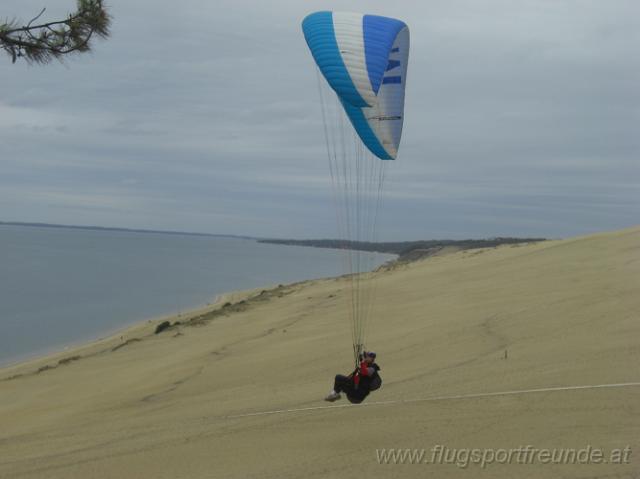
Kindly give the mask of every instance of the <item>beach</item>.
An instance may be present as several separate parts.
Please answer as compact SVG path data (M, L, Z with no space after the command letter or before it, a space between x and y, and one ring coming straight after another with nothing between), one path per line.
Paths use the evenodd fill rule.
M640 229L636 228L569 239L457 251L376 271L377 295L367 346L377 351L384 385L361 406L345 407L344 399L332 405L322 401L336 373L347 373L352 365L347 309L348 277L322 279L227 294L210 306L178 316L140 323L113 336L55 354L0 369L0 478L193 478L402 477L602 477L635 478L640 471ZM379 449L448 449L509 450L529 445L539 449L600 447L607 456L614 448L631 450L627 463L577 464L510 463L470 464L453 463L379 464ZM173 326L155 335L159 322L168 320Z

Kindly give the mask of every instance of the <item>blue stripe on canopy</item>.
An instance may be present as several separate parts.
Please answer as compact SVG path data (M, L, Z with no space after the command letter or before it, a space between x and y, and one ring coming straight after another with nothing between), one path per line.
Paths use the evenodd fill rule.
M383 79L383 84L401 84L401 77L399 76L388 76Z
M363 107L368 105L357 90L345 66L336 41L332 13L328 11L323 11L308 15L302 22L303 33L316 63L331 87L335 90L339 97L354 105Z

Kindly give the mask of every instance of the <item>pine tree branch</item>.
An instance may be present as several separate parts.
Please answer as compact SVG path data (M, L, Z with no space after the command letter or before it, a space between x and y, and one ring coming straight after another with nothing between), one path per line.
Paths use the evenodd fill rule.
M39 14L37 16L30 20L28 24L27 23L27 27L31 27L32 23L38 19L43 15L46 10L46 7L43 7Z
M44 13L45 9L23 26L17 26L15 21L0 24L0 46L11 56L14 63L20 58L24 58L28 63L47 63L55 58L60 59L64 55L75 52L85 52L90 50L91 46L90 41L94 35L104 38L108 37L111 18L106 9L102 0L77 0L77 11L69 15L67 19L33 25Z

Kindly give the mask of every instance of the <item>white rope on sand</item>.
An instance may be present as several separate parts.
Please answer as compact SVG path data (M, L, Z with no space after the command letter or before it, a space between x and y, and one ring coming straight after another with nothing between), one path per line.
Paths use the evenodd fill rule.
M635 387L640 386L640 382L629 382L627 383L599 384L593 385L562 386L519 390L467 394L435 396L425 398L421 398L401 400L391 400L365 403L361 404L344 404L306 407L255 412L224 416L223 419L230 419L290 413L311 411L332 409L351 408L408 404L422 402L468 399L530 394L536 393L566 391L596 389Z

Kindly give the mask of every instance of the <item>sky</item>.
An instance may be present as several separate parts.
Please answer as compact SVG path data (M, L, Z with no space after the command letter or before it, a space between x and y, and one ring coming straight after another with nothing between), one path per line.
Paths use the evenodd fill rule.
M190 231L289 238L328 238L337 236L315 68L299 27L304 16L319 9L355 11L397 17L410 25L411 41L403 137L398 158L388 168L378 232L380 240L430 239L508 236L567 237L640 224L640 131L640 2L633 0L489 0L369 1L108 0L113 20L112 37L94 42L94 52L44 66L12 65L9 56L0 57L0 220ZM0 17L28 20L46 6L45 18L54 19L74 9L73 0L2 0Z

